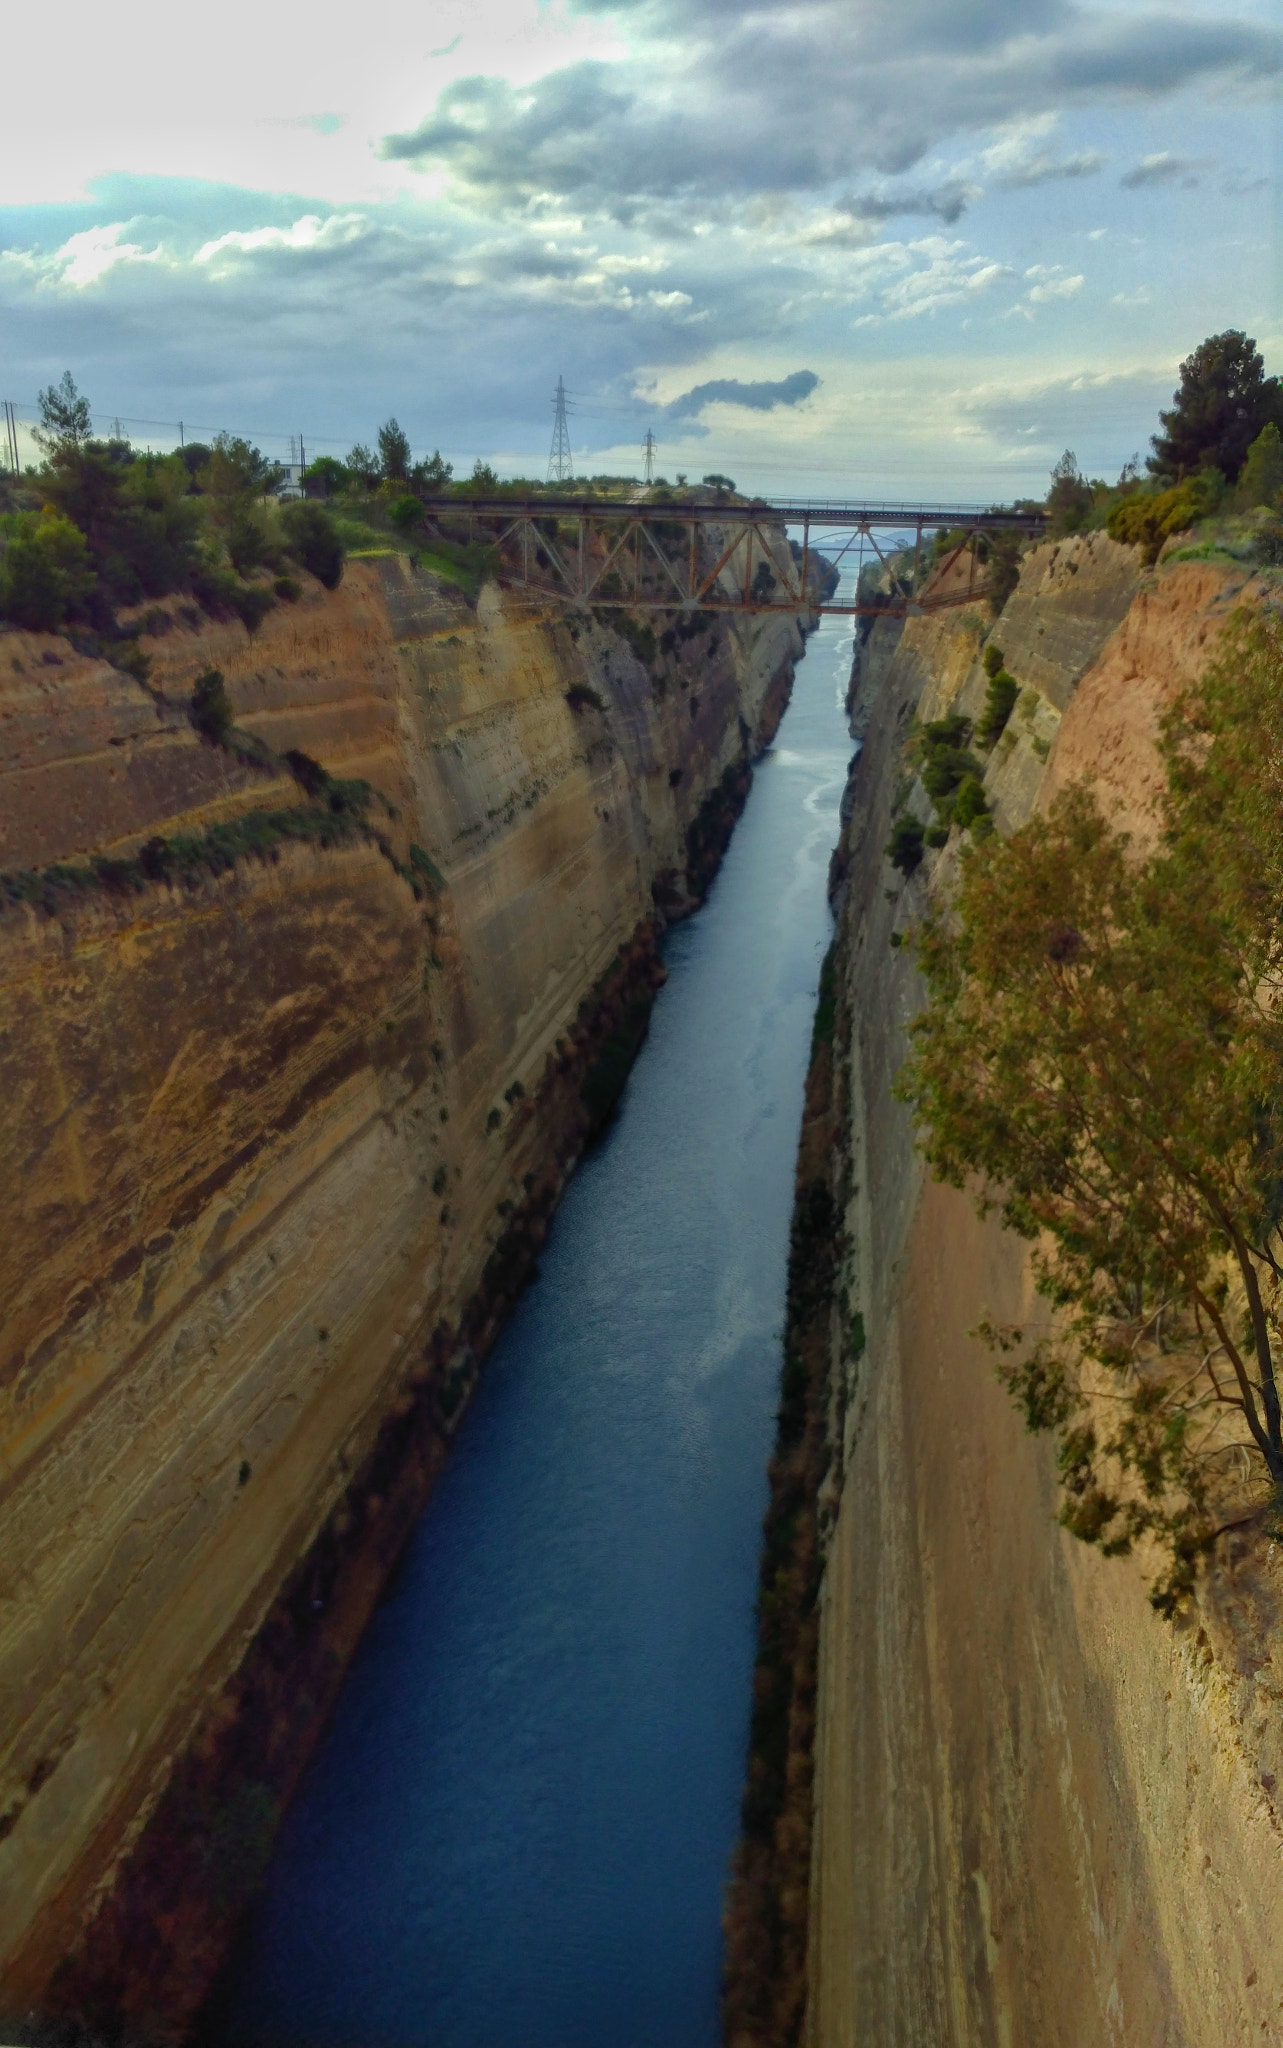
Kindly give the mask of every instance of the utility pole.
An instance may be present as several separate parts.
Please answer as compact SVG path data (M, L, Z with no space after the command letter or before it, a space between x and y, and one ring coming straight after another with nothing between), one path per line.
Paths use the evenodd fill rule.
M653 431L648 428L643 445L643 450L645 469L644 480L647 485L653 484L654 478L654 464L656 445Z
M6 451L6 466L10 467L15 478L20 475L15 407L12 402L5 400L4 405Z
M547 476L547 481L567 482L573 478L573 464L567 422L567 403L563 377L559 376L554 399L554 422Z

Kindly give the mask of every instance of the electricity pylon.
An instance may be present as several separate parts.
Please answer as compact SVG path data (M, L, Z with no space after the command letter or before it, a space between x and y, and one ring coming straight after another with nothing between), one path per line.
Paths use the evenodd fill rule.
M554 422L547 476L548 481L566 482L573 478L573 463L568 430L566 397L563 378L559 376L554 399Z
M650 486L654 480L654 462L656 447L653 431L648 429L643 446L645 469L644 482Z

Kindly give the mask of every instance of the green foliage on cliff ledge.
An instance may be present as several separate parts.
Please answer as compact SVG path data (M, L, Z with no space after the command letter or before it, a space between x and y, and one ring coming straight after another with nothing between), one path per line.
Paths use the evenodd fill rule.
M1006 842L993 837L966 857L954 906L923 923L914 941L930 994L896 1092L916 1109L925 1152L941 1179L977 1190L979 1203L1032 1243L1037 1285L1057 1313L1038 1328L984 1331L1005 1353L1001 1373L1032 1429L1051 1431L1057 1442L1064 1525L1112 1555L1143 1541L1155 1566L1152 1600L1169 1614L1187 1591L1219 1527L1259 1512L1283 1478L1277 1365L1283 1330L1283 856L1283 625L1269 617L1239 623L1219 664L1169 714L1162 741L1168 779L1159 849L1143 858L1105 818L1090 787L1075 785Z

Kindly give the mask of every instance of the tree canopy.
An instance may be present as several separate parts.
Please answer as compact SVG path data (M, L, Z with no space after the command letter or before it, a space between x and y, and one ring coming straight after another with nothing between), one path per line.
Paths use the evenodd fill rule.
M88 401L79 391L69 371L65 371L58 386L50 385L38 393L40 424L33 432L33 438L47 456L66 449L78 449L88 442L93 431Z
M378 431L379 468L383 479L393 481L404 481L409 477L411 448L407 437L393 416Z
M1153 437L1148 467L1157 476L1173 483L1208 469L1219 470L1229 483L1237 480L1250 446L1270 420L1283 425L1283 395L1277 377L1265 378L1263 361L1254 341L1240 330L1230 330L1207 339L1181 364L1181 381L1170 410L1159 412L1163 430Z
M1283 723L1283 628L1271 617L1240 625L1224 657L1166 720L1162 844L1144 859L1105 818L1089 786L1072 787L1009 839L988 838L964 859L956 902L924 923L914 938L930 996L897 1090L915 1108L931 1165L1032 1242L1036 1282L1054 1310L1040 1329L985 1330L1005 1355L1002 1374L1031 1427L1056 1434L1065 1526L1112 1554L1149 1540L1160 1547L1152 1598L1163 1612L1175 1609L1226 1513L1242 1511L1242 1458L1255 1469L1248 1507L1283 1484L1283 1434L1276 1372L1283 1335L1283 1027L1283 763L1273 739Z

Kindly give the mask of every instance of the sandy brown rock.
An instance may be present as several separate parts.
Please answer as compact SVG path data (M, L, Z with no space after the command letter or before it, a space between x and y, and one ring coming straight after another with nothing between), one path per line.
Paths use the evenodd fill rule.
M823 1583L807 2039L815 2048L1184 2047L1278 2039L1283 2028L1283 1946L1280 1942L1280 1555L1266 1543L1222 1549L1200 1590L1198 1612L1173 1630L1150 1611L1139 1566L1100 1558L1056 1529L1054 1472L1047 1445L1026 1436L984 1350L967 1334L985 1314L1019 1316L1030 1289L1024 1249L954 1191L923 1183L906 1115L888 1093L921 992L910 957L890 944L947 874L954 847L902 888L882 858L907 723L930 689L933 715L984 699L973 631L958 620L951 654L921 645L925 622L909 622L893 660L879 663L866 728L846 846L841 936L852 1257L845 1279L864 1317L868 1350L853 1371L835 1353L832 1445L842 1484ZM993 636L1027 692L1025 725L990 759L985 782L1005 830L1074 774L1093 773L1132 828L1142 830L1156 781L1156 713L1207 658L1243 578L1209 565L1177 566L1148 579L1098 540L1037 551Z
M396 557L350 565L341 587L272 610L255 636L170 602L142 640L153 663L145 686L54 636L0 634L0 864L27 869L306 800L291 778L200 741L185 712L197 676L221 669L240 729L373 785L370 826L329 847L290 844L189 885L83 895L0 912L0 1898L0 2005L94 2011L168 2038L201 1994L240 1898L493 1337L592 1124L580 1088L605 1037L656 978L654 884L684 908L690 831L778 720L802 637L789 619L714 621L649 673L617 632L484 592L476 607ZM237 1853L201 1891L212 1842Z

